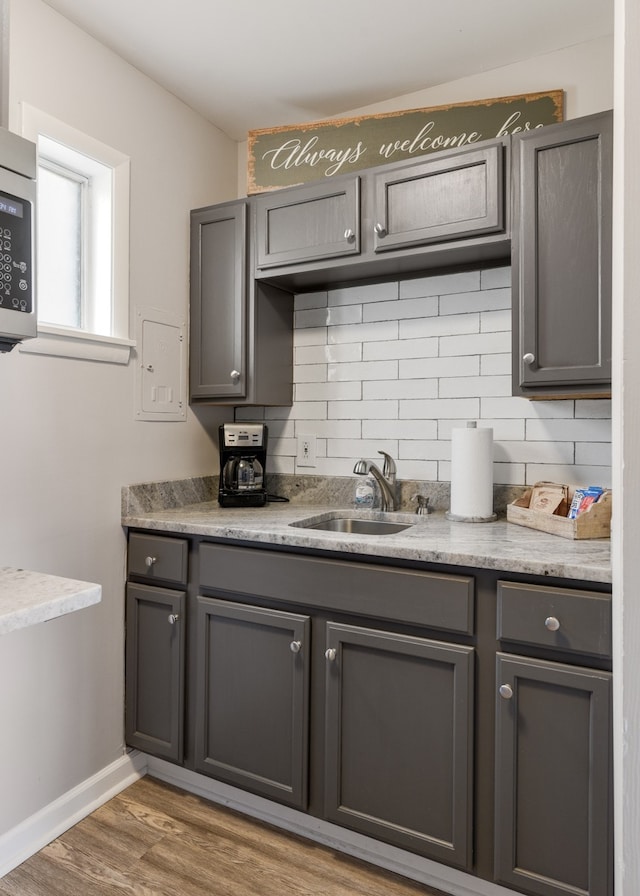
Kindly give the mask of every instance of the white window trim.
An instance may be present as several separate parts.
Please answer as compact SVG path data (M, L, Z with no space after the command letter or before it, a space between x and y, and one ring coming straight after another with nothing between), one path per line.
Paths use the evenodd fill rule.
M130 161L129 157L26 103L22 103L22 135L37 144L39 133L103 162L113 168L113 267L112 272L113 294L113 336L104 336L86 331L43 324L38 324L38 337L21 343L20 351L66 357L91 359L116 363L127 363L136 341L129 338L129 213L130 191Z

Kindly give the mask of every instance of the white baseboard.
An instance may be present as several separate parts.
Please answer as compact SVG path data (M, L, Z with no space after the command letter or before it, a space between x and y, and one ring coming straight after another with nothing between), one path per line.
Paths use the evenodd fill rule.
M275 826L307 838L381 868L401 875L454 896L515 896L512 890L392 846L258 796L163 760L147 755L148 774L175 786Z
M29 858L61 834L146 773L147 769L147 755L134 751L117 760L40 810L0 837L0 878Z

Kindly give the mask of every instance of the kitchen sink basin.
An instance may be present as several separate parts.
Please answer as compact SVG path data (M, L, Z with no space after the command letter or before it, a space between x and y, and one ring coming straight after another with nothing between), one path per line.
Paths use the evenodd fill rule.
M372 517L363 517L343 512L338 514L330 514L320 517L316 517L289 524L295 527L309 529L328 531L358 535L385 535L396 534L412 527L413 522L397 521Z

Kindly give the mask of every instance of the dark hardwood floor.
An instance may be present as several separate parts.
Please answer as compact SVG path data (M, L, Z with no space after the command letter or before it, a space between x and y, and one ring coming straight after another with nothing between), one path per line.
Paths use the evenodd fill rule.
M439 896L443 894L269 826L145 776L0 880L0 896L103 896L110 893L125 896L289 896Z

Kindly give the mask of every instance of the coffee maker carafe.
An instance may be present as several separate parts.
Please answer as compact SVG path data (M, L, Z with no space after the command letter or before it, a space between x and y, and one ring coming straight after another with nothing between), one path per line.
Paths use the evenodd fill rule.
M267 497L264 473L266 463L267 427L260 423L225 423L219 427L220 456L219 505L225 507L261 506L266 503Z

